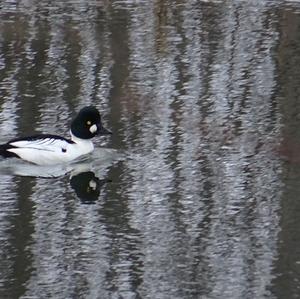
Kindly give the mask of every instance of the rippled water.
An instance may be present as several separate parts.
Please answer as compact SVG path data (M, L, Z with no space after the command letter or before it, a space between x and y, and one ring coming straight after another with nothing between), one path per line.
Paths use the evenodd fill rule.
M95 140L97 149L91 158L76 165L47 169L31 165L2 163L0 167L0 298L272 298L300 298L300 121L299 89L300 35L300 3L296 1L190 1L76 0L58 1L12 0L2 2L0 12L0 140L4 142L13 137L40 132L68 135L70 120L83 105L94 104L101 112L104 125L114 132L112 137Z

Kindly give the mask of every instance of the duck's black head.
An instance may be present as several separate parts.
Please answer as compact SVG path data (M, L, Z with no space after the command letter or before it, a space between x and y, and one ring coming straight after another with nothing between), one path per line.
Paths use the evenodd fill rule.
M71 127L71 131L74 136L78 138L85 139L90 139L94 137L96 135L104 135L111 134L111 132L106 129L102 126L100 114L98 110L94 107L92 106L88 106L81 109L78 114L72 122Z

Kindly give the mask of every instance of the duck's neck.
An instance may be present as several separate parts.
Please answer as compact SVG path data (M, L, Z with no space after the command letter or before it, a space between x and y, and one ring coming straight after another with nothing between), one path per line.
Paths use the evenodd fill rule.
M93 151L94 150L94 146L92 141L90 140L92 139L82 139L75 136L70 131L71 139L72 141L81 148L81 150L85 152L85 153L89 153Z

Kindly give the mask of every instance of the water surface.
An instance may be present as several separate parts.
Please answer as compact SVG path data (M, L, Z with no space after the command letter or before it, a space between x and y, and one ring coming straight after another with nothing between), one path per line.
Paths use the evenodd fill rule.
M99 1L46 1L22 0L2 2L0 12L0 140L41 132L67 136L71 119L82 106L93 104L100 110L105 126L113 131L113 135L95 140L97 150L87 162L53 171L3 164L0 173L0 298L283 298L300 298L300 206L298 198L300 193L300 159L299 52L300 3L293 1Z

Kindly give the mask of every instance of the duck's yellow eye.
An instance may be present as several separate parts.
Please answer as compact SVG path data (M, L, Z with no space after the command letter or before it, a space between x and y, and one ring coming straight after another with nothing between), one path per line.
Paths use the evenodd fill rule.
M92 124L91 121L87 121L87 125L91 126L90 125Z

